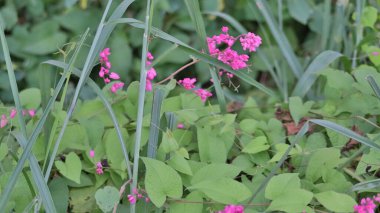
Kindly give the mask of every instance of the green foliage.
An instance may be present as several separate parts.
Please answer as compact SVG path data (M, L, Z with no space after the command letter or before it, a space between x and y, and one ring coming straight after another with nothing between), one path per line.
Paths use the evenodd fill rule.
M96 202L97 204L103 212L109 212L113 209L115 205L119 200L119 192L115 187L107 186L106 187L99 189L96 191L95 196Z
M79 184L80 182L80 177L82 168L82 164L79 158L75 153L71 152L69 154L65 156L65 162L59 161L55 161L55 165L61 174L67 178Z

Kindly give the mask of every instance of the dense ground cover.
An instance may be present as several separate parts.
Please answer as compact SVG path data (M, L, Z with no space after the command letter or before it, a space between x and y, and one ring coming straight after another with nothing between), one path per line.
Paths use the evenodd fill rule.
M378 120L380 94L379 2L375 1L302 1L226 0L94 1L80 0L50 1L16 1L1 2L0 17L1 60L0 157L0 209L5 212L222 212L374 212L379 204L380 134Z

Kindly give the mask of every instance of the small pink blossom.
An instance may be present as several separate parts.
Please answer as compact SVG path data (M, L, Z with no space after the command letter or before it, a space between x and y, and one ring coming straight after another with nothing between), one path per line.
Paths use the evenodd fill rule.
M95 151L94 150L90 150L89 153L90 158L94 158L95 154Z
M105 65L108 69L111 69L111 63L108 61L107 62L106 60Z
M119 89L123 88L124 84L123 82L117 82L113 84L110 89L112 93L116 93Z
M157 75L156 71L153 67L151 68L147 71L147 79L149 80L153 80L156 76Z
M28 115L29 113L30 117L34 117L35 115L35 110L34 109L30 109L29 111L28 109Z
M372 52L372 55L375 56L379 56L380 53L378 52Z
M184 124L180 123L178 123L177 126L178 129L184 129Z
M102 175L104 172L102 168L98 167L96 170L96 172L98 175Z
M113 72L111 72L109 76L109 78L116 80L121 78L120 77L117 73Z
M110 83L110 79L108 78L104 78L104 82L107 84Z
M147 196L145 199L145 202L149 203L150 201L150 200Z
M12 119L15 117L17 113L16 109L13 108L12 110L11 108L10 117Z
M103 60L103 58L108 58L108 57L111 53L110 52L110 48L105 48L104 50L100 52L100 56Z
M130 195L127 196L130 203L131 204L135 204L136 202L136 197L132 195L128 194Z
M375 208L376 210L376 205L371 198L363 198L360 203L360 205L355 205L354 207L354 211L360 213L374 213Z
M178 81L180 85L181 84L186 90L190 90L194 88L195 88L194 82L195 83L197 81L196 78L183 78L185 79L181 80Z
M248 32L247 34L243 34L241 38L240 37L240 42L243 48L243 50L247 50L247 48L249 52L253 52L261 45L262 41L261 37L257 35L253 34L255 33Z
M6 126L8 122L8 120L6 116L6 115L3 114L1 117L0 124L0 128L2 128Z
M195 94L201 98L202 102L204 102L208 99L207 98L212 96L212 93L206 90L202 89L198 89L194 91Z
M149 60L153 60L154 58L152 54L150 53L152 52L148 52L147 55L147 59Z
M147 91L152 91L152 83L148 78L146 81L146 88L145 86L146 90Z
M135 187L132 191L133 194L135 195L139 194L137 187L136 189Z
M244 207L241 205L227 205L223 210L218 212L219 213L244 213Z
M227 33L229 30L230 29L226 26L223 26L221 30L222 30L223 33Z

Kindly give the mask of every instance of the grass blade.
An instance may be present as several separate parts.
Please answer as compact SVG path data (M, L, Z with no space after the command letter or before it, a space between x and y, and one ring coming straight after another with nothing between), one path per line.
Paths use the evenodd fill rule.
M261 84L249 75L247 73L247 69L237 70L238 71L233 70L227 65L205 53L202 53L186 44L174 37L156 28L152 27L152 32L155 36L178 45L178 48L192 56L197 58L205 62L221 68L235 75L247 83L257 88L267 94L273 97L277 98L277 95L272 90ZM142 29L143 25L141 21L135 19L129 18L123 18L115 20L111 23L123 23L128 24L134 27Z
M248 203L251 204L254 199L265 187L271 178L276 174L278 170L284 162L288 157L289 154L292 149L298 142L307 132L309 128L309 122L305 122L305 123L297 134L294 138L292 142L290 144L288 148L284 154L281 158L277 163L276 165L254 193Z
M276 22L271 15L269 10L267 9L268 7L265 1L261 0L256 0L256 4L259 10L260 11L269 27L269 28L279 47L281 51L289 65L294 74L297 78L300 78L303 72L302 70L303 70L295 54L292 50L292 48L288 40L283 32L284 31L279 30L278 24ZM252 9L252 11L254 6L253 6L252 2L247 3Z
M146 13L144 27L143 42L141 59L140 82L139 88L138 107L137 117L136 134L135 142L134 147L135 148L134 152L133 175L131 187L131 191L137 188L138 176L139 161L140 155L140 149L142 129L143 117L144 105L146 88L146 79L147 67L146 62L148 50L148 43L151 30L151 19L152 18L154 4L149 0L147 2ZM131 205L130 209L131 213L135 213L136 209L136 205Z
M357 191L368 190L379 187L380 185L380 179L374 179L376 180L372 180L364 182L363 182L356 184L353 186L352 186L351 190L353 191Z
M330 38L332 37L330 33L331 21L331 0L324 0L324 7L323 12L324 10L323 19L322 31L321 42L321 50L325 50L327 47L329 36Z
M319 70L323 69L338 58L342 56L342 54L338 52L328 50L319 54L311 63L306 70L302 75L293 91L292 96L298 96L302 97L307 93L314 83L317 78L316 72L321 71Z
M51 212L56 212L56 210L49 190L46 184L43 180L43 176L37 161L33 161L33 159L30 153L33 143L30 143L29 151L25 148L20 160L17 165L8 182L2 194L0 201L0 209L4 209L10 197L12 191L17 181L18 177L23 169L23 165L28 157L31 161L31 168L33 177L35 182L38 187L39 192L46 211ZM3 50L3 54L5 59L8 72L9 81L11 86L12 93L18 115L18 120L21 130L22 136L27 137L26 127L24 119L22 115L22 108L21 104L18 93L19 94L12 63L10 56L3 28L3 27L0 23L0 34L1 42Z
M104 96L103 92L99 87L92 79L88 79L86 83L98 96L103 103L108 112L115 127L122 150L124 157L126 161L128 176L131 177L132 175L130 162L128 154L122 134L119 125L118 126L119 123L110 103L108 102L106 97ZM63 62L58 61L54 60L49 60L42 63L51 65L64 69L68 69L69 65ZM77 68L73 68L72 73L73 71L73 74L79 77L81 75L81 71Z
M356 37L355 44L355 48L353 53L352 62L352 68L355 68L356 66L357 61L358 46L360 43L363 37L363 27L361 23L361 19L362 11L364 7L365 3L365 0L356 0L356 9L355 13L356 13L355 25Z
M165 91L159 88L155 91L153 101L152 111L151 116L151 122L149 135L148 148L147 153L147 157L151 158L155 158L157 149L159 132L160 123L161 107L164 99L165 93Z
M370 75L368 76L366 77L368 78L366 78L370 85L374 91L377 97L380 99L380 89L374 78Z
M185 0L186 5L191 18L194 25L197 33L201 41L201 45L203 50L207 53L208 53L208 46L206 40L206 33L204 24L203 19L201 14L198 0ZM226 112L226 102L223 90L221 86L215 66L210 66L209 64L209 68L210 74L212 78L220 108L221 112L224 113Z
M328 128L336 132L346 136L355 140L363 144L376 149L379 150L380 150L380 145L377 144L373 142L367 138L360 135L349 129L339 125L333 122L325 120L317 119L311 119L310 122L317 124L326 128Z

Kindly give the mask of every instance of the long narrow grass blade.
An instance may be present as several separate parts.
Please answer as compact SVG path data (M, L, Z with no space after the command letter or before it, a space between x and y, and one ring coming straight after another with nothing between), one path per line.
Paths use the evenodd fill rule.
M267 94L273 97L277 98L277 96L272 90L261 84L249 75L247 73L247 69L237 70L239 71L232 70L229 66L214 58L207 54L202 53L198 51L186 44L174 37L156 28L152 27L152 32L155 36L178 45L178 48L192 56L197 58L205 62L221 68L233 74L242 80L251 85L257 88ZM142 22L138 20L130 18L123 18L115 20L111 23L125 23L137 28L143 28Z
M147 69L146 60L148 51L150 32L151 34L151 22L153 11L154 3L151 2L151 0L148 0L147 3L145 20L144 27L143 42L141 59L140 82L139 88L138 109L137 116L136 137L134 147L135 148L134 152L133 175L131 187L131 190L137 188L140 152L141 137L142 131L142 125L143 119L146 84L146 75ZM131 213L135 213L136 205L131 205Z
M356 38L355 43L355 47L352 58L352 68L355 68L356 66L357 61L358 46L360 43L363 37L363 27L361 24L361 19L362 11L366 1L364 0L356 0L356 7L355 14L356 12L355 27Z
M185 0L186 5L191 18L194 25L197 33L201 42L202 49L208 53L208 47L206 39L206 32L205 27L200 9L198 0ZM209 69L213 82L217 96L218 101L221 112L224 113L226 112L226 102L223 90L221 86L220 81L216 72L216 68L213 66L209 65Z
M278 24L276 22L271 15L266 2L262 0L256 0L256 4L259 10L263 16L265 20L268 25L273 37L274 37L281 51L294 74L297 78L300 78L302 74L302 69L301 65L297 59L296 55L293 51L291 46L283 31L279 30ZM252 8L254 7L252 1L247 4Z
M380 89L374 78L370 75L366 77L367 80L375 93L378 98L380 99Z
M349 129L339 125L333 122L325 120L315 119L311 119L310 122L317 124L326 128L328 128L336 132L351 138L363 144L376 149L379 150L380 150L380 145L377 144L373 142L367 138L360 135Z
M21 172L22 172L23 166L27 158L31 159L31 168L33 177L38 187L39 192L46 211L51 212L56 212L56 210L49 190L46 184L43 180L42 174L37 162L32 159L29 152L25 149L20 160L17 165L15 170L12 174L2 194L0 201L0 209L4 209L10 197L13 188ZM18 114L18 120L21 130L22 136L27 137L26 127L24 119L22 115L22 108L18 93L18 89L13 68L13 65L10 57L8 48L3 28L3 27L0 23L0 34L1 42L3 50L3 54L5 59L8 72L8 75L11 86L12 93L15 103ZM31 144L30 149L31 149L33 144Z
M128 175L130 177L132 177L131 167L127 149L126 150L125 142L122 135L121 130L119 126L119 123L110 103L108 102L101 89L92 79L88 79L86 83L97 95L100 99L101 100L110 116L113 123L120 143L124 157L126 162ZM69 65L63 62L58 61L54 60L49 60L42 63L47 64L55 66L64 69L68 69ZM81 75L81 71L77 68L73 68L72 70L73 74L79 77Z
M327 47L327 45L329 37L332 37L330 33L330 29L332 21L331 20L331 0L324 0L323 19L322 31L321 42L321 50L325 50Z
M307 132L309 128L309 122L306 122L302 127L298 133L296 135L286 151L276 165L271 171L268 175L255 192L254 192L252 197L251 198L248 203L252 203L252 202L255 198L265 187L271 178L276 174L278 170L284 162L287 159L290 152L293 148L299 141Z
M48 208L46 205L46 201L44 202L45 210L48 212L56 212L54 204L54 202L52 199L52 197L48 187L45 181L44 180L42 171L40 169L38 162L36 158L33 154L30 154L29 158L30 167L32 171L32 176L34 181L39 192L39 197L40 197L44 200L48 200L49 204ZM25 148L27 144L27 140L26 139L23 135L19 134L15 133L17 134L13 134L13 135L21 146L21 147Z
M103 27L104 27L105 20L113 0L109 0L108 2L97 30L89 52L80 77L71 103L66 116L63 122L61 130L59 133L52 152L45 174L45 178L50 174L54 161L56 155L58 151L59 146L62 139L67 126L76 106L81 90L89 76L92 67L91 62L94 58L97 53L96 51L100 36L101 36Z
M338 58L342 56L342 54L338 52L328 50L319 54L311 63L298 81L294 90L293 91L292 96L298 96L302 97L307 93L314 83L318 76L315 74L319 71L325 68L326 67Z
M158 144L158 140L160 123L161 107L164 99L165 91L161 89L157 89L154 94L152 110L151 117L151 122L149 135L148 148L147 153L147 157L151 158L155 158Z
M364 182L363 182L356 184L353 186L352 186L351 190L354 191L371 190L369 189L378 188L380 185L380 179L374 179L376 180L372 180Z

